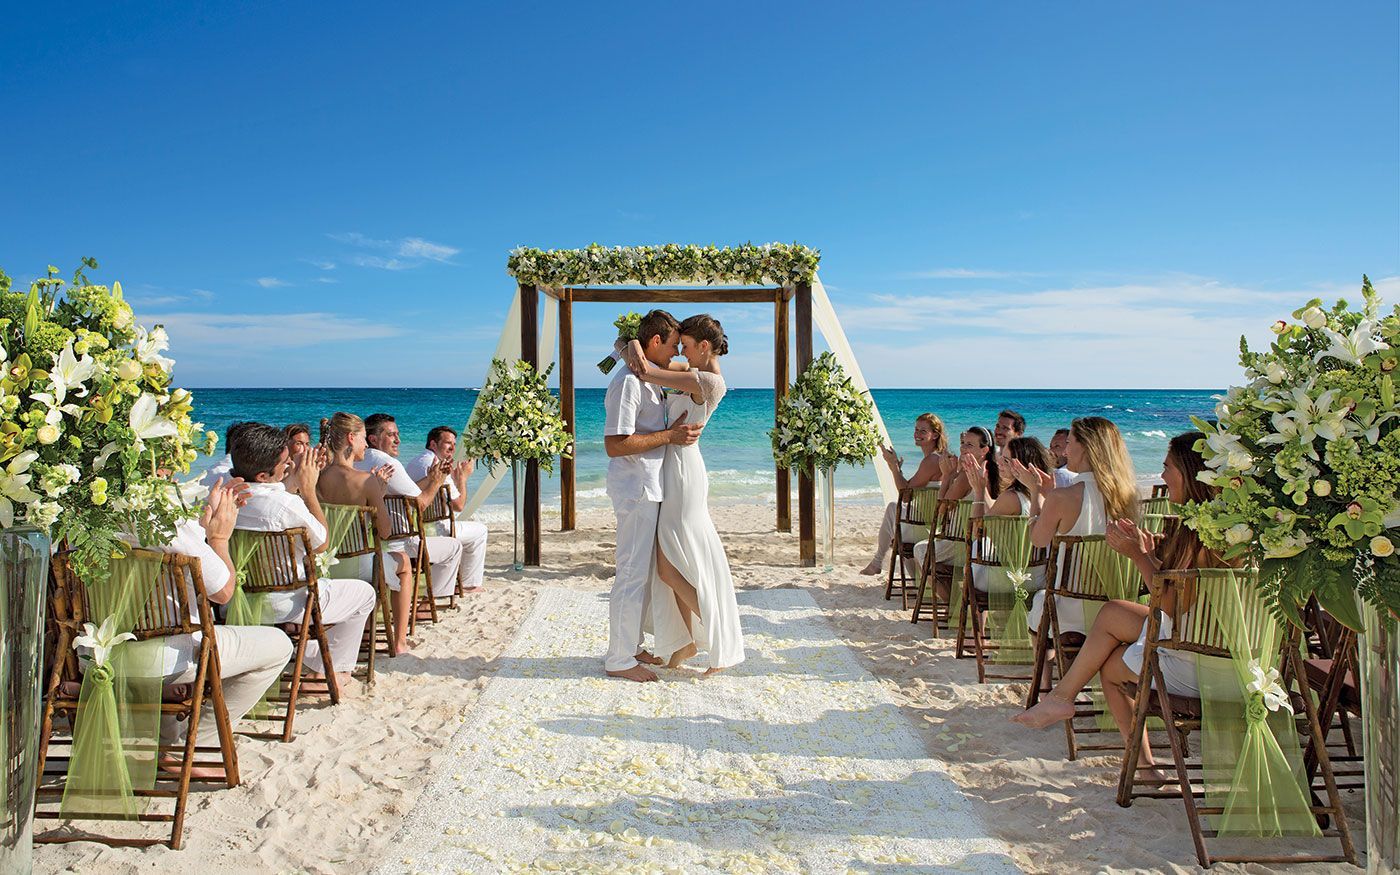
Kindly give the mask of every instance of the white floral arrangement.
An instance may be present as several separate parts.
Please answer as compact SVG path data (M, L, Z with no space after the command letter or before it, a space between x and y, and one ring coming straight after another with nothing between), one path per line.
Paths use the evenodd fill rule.
M45 530L55 542L66 541L73 551L72 563L80 575L104 569L111 557L127 550L117 535L128 533L144 544L168 543L178 521L195 515L190 498L165 472L187 473L198 452L212 453L218 437L191 420L193 398L188 391L170 386L173 360L163 355L169 344L163 327L147 330L136 323L118 282L111 287L89 283L82 269L98 267L93 259L84 259L70 286L53 266L24 293L11 292L11 279L0 270L0 468L0 527L23 522Z
M670 282L720 284L758 284L768 282L787 285L810 281L816 272L820 258L820 251L795 243L745 244L733 247L682 245L672 243L658 246L610 247L593 244L583 249L554 250L520 247L510 252L506 271L520 283L555 288L571 286L635 283L643 285L656 285Z
M1242 337L1240 361L1251 381L1217 398L1216 423L1192 418L1206 437L1201 449L1208 467L1199 478L1221 488L1217 499L1185 508L1184 517L1205 544L1229 559L1251 557L1261 563L1261 582L1281 615L1298 620L1298 608L1312 595L1342 622L1360 627L1355 595L1400 616L1400 557L1395 556L1400 522L1400 414L1396 401L1395 372L1400 363L1400 306L1382 316L1380 299L1368 279L1363 279L1363 308L1357 312L1341 301L1327 311L1317 299L1292 314L1296 322L1278 321L1271 327L1277 337L1267 352L1251 352Z
M831 468L841 464L864 464L875 455L879 440L870 399L857 389L830 351L816 358L800 376L778 407L774 428L770 433L775 461L780 467L803 469L810 465L815 470Z
M571 457L572 444L556 398L549 390L547 380L554 366L540 372L524 360L509 364L500 359L493 359L487 384L478 395L470 420L463 434L463 443L467 454L494 468L515 460L536 460L544 471L552 471L556 456Z

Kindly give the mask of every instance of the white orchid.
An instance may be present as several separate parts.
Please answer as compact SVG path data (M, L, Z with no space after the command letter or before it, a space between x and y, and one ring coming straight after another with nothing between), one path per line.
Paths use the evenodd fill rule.
M76 638L73 642L74 649L85 647L91 649L93 663L99 667L104 666L108 661L110 654L117 646L126 641L135 640L135 635L129 632L115 633L115 616L107 616L97 628L91 623L83 623L84 634Z
M1329 356L1345 363L1361 366L1367 355L1377 351L1390 348L1388 344L1376 338L1377 322L1369 317L1361 321L1350 333L1344 334L1329 328L1323 328L1322 332L1329 342L1329 348L1316 354L1314 358L1315 363Z
M91 355L75 356L73 340L69 340L62 351L53 355L54 365L49 372L49 378L53 388L54 408L62 405L69 391L74 390L75 397L85 397L88 393L86 382L99 372L99 364Z
M1223 467L1239 471L1247 471L1253 467L1253 459L1243 445L1238 435L1226 432L1215 432L1207 435L1206 441L1210 451L1210 456L1206 463L1209 468L1218 470Z
M132 406L129 417L129 423L135 435L137 446L141 445L144 440L178 435L178 429L174 422L160 415L156 397L148 393L143 393Z
M1281 682L1281 676L1278 668L1271 668L1266 672L1257 659L1251 659L1249 669L1251 680L1246 687L1247 692L1262 696L1265 705L1271 713L1283 709L1292 714L1293 709L1287 692Z
M15 508L13 503L18 502L24 505L40 500L40 496L30 489L29 485L33 475L27 472L32 464L38 457L38 452L27 451L15 456L0 472L0 526L7 528L13 525Z
M139 329L134 346L135 357L144 364L157 364L162 371L167 373L173 368L174 360L158 354L169 347L168 336L162 327L158 326L149 332Z

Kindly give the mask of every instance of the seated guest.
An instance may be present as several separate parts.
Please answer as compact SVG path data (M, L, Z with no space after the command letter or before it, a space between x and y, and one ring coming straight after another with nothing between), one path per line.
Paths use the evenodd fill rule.
M236 725L278 679L293 654L293 645L289 638L278 628L219 625L214 627L225 706L231 724ZM187 555L198 559L204 591L212 604L228 604L234 593L234 565L229 548L229 539L238 516L239 491L244 485L224 482L211 488L198 520L180 521L172 541L153 549ZM162 667L165 683L188 683L195 680L197 672L196 656L201 632L158 639L163 648ZM171 715L161 718L161 745L176 748L185 742L188 723ZM200 717L197 745L217 746L218 739L212 699L206 699ZM162 755L162 768L178 773L182 757L172 752ZM195 777L221 777L222 767L195 766L190 773ZM199 623L194 592L189 593L190 620Z
M1132 702L1123 687L1139 681L1146 644L1148 606L1133 601L1113 600L1102 606L1081 650L1057 686L1034 707L1012 718L1015 722L1041 729L1074 716L1074 701L1095 675L1099 675L1107 704L1125 740L1132 727ZM1224 566L1222 559L1203 545L1194 531L1182 525L1156 545L1153 536L1128 519L1118 519L1107 529L1106 540L1110 548L1132 559L1142 576L1155 589L1152 576L1161 570L1181 570ZM1198 480L1196 475L1206 470L1203 457L1193 448L1205 436L1199 432L1188 432L1171 439L1162 469L1172 502L1209 501L1219 489ZM1168 650L1157 651L1169 694L1194 697L1199 695L1194 661L1189 655ZM1153 766L1152 751L1145 740L1141 747L1144 766ZM1171 637L1170 617L1163 616L1158 638Z
M416 481L425 481L434 466L450 464L450 474L446 481L449 491L451 508L454 514L460 513L467 504L467 481L475 467L471 459L452 464L457 444L457 432L446 426L437 426L429 432L425 450L405 465L408 475ZM462 543L462 553L457 580L464 592L476 592L482 588L488 531L485 525L476 521L457 519L455 523L457 539ZM447 523L434 523L436 535L448 535Z
M222 481L226 481L232 479L232 450L239 434L256 423L250 422L235 422L226 429L224 445L225 454L210 467L201 477L201 484L211 488Z
M940 462L941 480L940 500L963 500L972 495L972 484L964 465L982 464L985 471L985 499L999 499L1001 492L1000 464L993 450L993 437L985 428L975 426L960 435L961 456L945 455ZM935 563L951 564L958 556L963 541L938 537L935 546ZM927 540L916 543L913 549L916 565L921 567L926 559L928 544ZM948 596L944 582L940 582L940 596L946 600Z
M1056 535L1104 535L1109 520L1127 519L1136 523L1140 516L1140 503L1132 463L1120 432L1112 422L1102 417L1092 416L1075 419L1071 426L1067 447L1068 466L1078 473L1071 485L1055 490L1052 475L1040 470L1018 469L1018 478L1027 485L1033 502L1045 497L1042 511L1032 527L1031 538L1035 547L1048 547ZM1085 632L1083 600L1057 597L1056 608L1061 632ZM1031 630L1038 630L1044 601L1044 592L1036 593L1028 619Z
M1075 475L1068 467L1066 452L1070 430L1065 427L1057 430L1052 437L1049 448L1054 458L1055 467L1053 471L1054 483L1055 488L1062 488L1069 485L1073 480Z
M427 476L415 481L397 457L400 445L400 432L394 419L390 414L376 413L364 419L368 446L363 459L354 464L357 470L375 473L385 478L388 494L413 499L420 510L429 508L437 492L451 472L451 463L430 466ZM428 536L426 540L433 583L433 597L447 597L454 592L462 559L462 541L448 537ZM418 546L415 538L403 542L411 555L416 551Z
M320 443L330 452L330 461L317 480L317 495L320 500L334 504L372 507L375 511L376 529L381 538L388 535L393 528L384 501L386 489L383 481L372 473L356 470L354 464L363 459L366 446L364 422L354 414L337 412L331 418L320 420ZM410 649L407 633L412 608L413 578L409 557L401 543L384 548L383 561L388 585L395 593L392 609L396 653ZM372 556L363 556L357 576L363 579L372 579Z
M296 494L295 477L292 473L310 447L311 443L310 438L309 426L303 423L296 423L285 427L284 432L286 436L290 460L293 466L289 468L289 478L284 484L291 493Z
M313 552L323 552L327 545L326 521L316 491L321 466L327 463L323 452L309 451L295 468L298 494L290 494L283 484L290 461L285 436L281 429L256 423L240 434L233 450L233 473L249 483L248 499L238 513L237 527L244 530L272 532L304 527ZM318 584L321 619L325 626L331 661L342 689L348 685L368 618L377 604L375 589L367 582L351 579L321 579ZM276 592L267 594L268 623L300 622L306 606L306 591ZM324 676L326 668L315 639L307 643L304 660L315 675ZM302 555L293 558L301 563Z
M999 415L994 429L995 451L998 455L1003 452L1009 440L1024 435L1026 424L1024 417L1012 410L1003 410Z
M997 466L1000 478L1000 495L993 500L987 488L987 466L985 462L972 462L973 456L965 456L965 465L971 484L972 509L971 516L1008 516L1035 517L1042 511L1040 501L1033 501L1028 487L1013 476L1015 466L1043 471L1051 468L1052 460L1049 452L1039 440L1033 437L1017 437L1008 441ZM988 590L988 566L972 565L974 587L984 592ZM1045 584L1045 566L1032 568L1032 581L1025 587L1029 591L1044 589Z
M914 427L914 442L922 454L914 474L906 479L902 470L903 461L891 447L882 447L881 452L893 475L897 487L902 495L907 496L910 489L939 485L940 473L939 465L947 452L947 437L941 418L932 413L924 413L916 419ZM888 504L878 536L876 554L861 572L865 575L878 575L884 567L884 557L891 547L899 510L897 502Z

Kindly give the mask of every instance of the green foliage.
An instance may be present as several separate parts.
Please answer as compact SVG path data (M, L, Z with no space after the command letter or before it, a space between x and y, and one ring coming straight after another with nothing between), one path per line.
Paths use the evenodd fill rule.
M522 247L510 251L507 272L520 283L551 287L632 283L654 285L669 282L705 282L711 284L755 284L769 282L786 285L808 281L814 276L820 259L820 251L795 243L745 244L734 247L726 247L667 244L659 246L605 247L595 243L581 250L546 250Z
M832 353L825 352L811 363L779 405L774 429L770 433L775 461L780 467L821 469L843 464L864 464L875 455L878 447L878 433L874 423L873 407L869 398L857 390Z

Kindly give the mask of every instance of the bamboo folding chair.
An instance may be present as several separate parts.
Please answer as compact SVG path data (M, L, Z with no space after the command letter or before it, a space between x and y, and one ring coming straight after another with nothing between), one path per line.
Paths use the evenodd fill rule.
M990 635L989 619L992 609L990 594L977 589L974 584L975 568L989 569L1003 567L985 531L985 517L971 517L969 531L969 558L962 581L953 584L962 586L963 598L957 622L957 652L960 657L964 651L967 634L970 628L980 684L990 680L1027 681L1035 678L1027 674L992 674L987 671L987 662L1002 651L1001 644ZM1032 547L1026 570L1033 575L1038 568L1045 574L1051 550Z
M380 540L387 542L418 540L416 549L405 549L409 556L414 580L414 591L409 614L409 633L416 632L416 624L419 619L434 623L438 621L437 603L432 595L433 589L431 566L422 519L415 499L403 496L386 496L384 500L390 521L391 531ZM420 582L427 585L426 612L420 606Z
M243 733L258 738L291 741L296 707L302 694L327 694L333 705L340 702L340 693L319 605L319 583L312 548L305 528L297 527L273 532L241 530L242 535L257 538L261 542L249 561L241 587L247 595L305 590L306 604L299 622L283 624L295 626L288 632L294 643L293 656L279 681L277 693L265 697L269 706L280 706L282 713L271 707L268 714L248 715L248 719L282 724L281 733ZM317 642L325 674L324 679L303 679L305 648L313 636Z
M1216 862L1256 862L1266 864L1313 862L1356 862L1355 852L1312 695L1306 685L1298 628L1288 625L1280 643L1280 683L1287 692L1293 709L1292 730L1309 741L1316 754L1315 774L1307 774L1304 788L1311 796L1310 814L1319 821L1321 838L1339 840L1341 854L1214 854L1207 848L1206 839L1221 838L1205 819L1223 814L1224 808L1206 804L1205 767L1198 753L1191 757L1188 744L1190 733L1202 729L1203 707L1202 699L1169 694L1160 659L1162 650L1228 659L1233 654L1202 595L1202 587L1229 585L1257 587L1253 573L1238 570L1239 582L1230 577L1204 578L1199 570L1159 572L1150 606L1143 663L1138 682L1125 688L1134 701L1134 719L1120 773L1117 803L1128 808L1135 797L1182 799L1200 866L1209 867ZM1175 789L1140 775L1141 735L1148 719L1155 716L1164 720L1176 776ZM1245 624L1275 622L1262 598L1246 598L1242 600ZM1161 638L1163 607L1171 590L1176 596L1166 614L1171 621L1171 634Z
M1150 494L1150 499L1169 498L1169 490L1167 484L1163 483L1159 483L1152 486Z
M930 518L927 548L917 573L919 581L911 616L911 622L916 624L926 618L933 621L935 637L939 635L941 621L948 621L945 605L941 605L935 588L935 553L937 541L941 536L947 520L957 503L937 498Z
M1317 696L1319 721L1324 739L1329 737L1334 727L1340 730L1341 744L1327 743L1328 753L1340 789L1358 789L1364 786L1364 771L1360 766L1362 759L1354 733L1352 718L1362 719L1362 700L1355 674L1358 662L1358 635L1321 610L1313 599L1305 616L1313 627L1325 656L1306 656L1302 661L1308 685ZM1310 741L1304 760L1309 779L1316 774L1319 758L1315 747Z
M908 571L914 560L913 546L927 535L937 492L936 488L924 487L919 489L902 489L897 503L896 526L891 536L890 559L884 597L888 601L897 590L901 596L904 609L908 609L915 590L917 574L911 575Z
M162 684L159 708L161 717L188 723L184 744L125 747L158 758L163 754L178 753L181 757L178 777L157 768L154 788L133 790L145 810L136 815L135 822L169 824L169 838L140 836L141 829L127 828L128 835L114 836L52 830L34 836L35 843L94 841L116 847L144 847L162 844L180 850L190 783L195 782L238 786L240 779L231 723L225 706L213 616L204 588L199 559L179 554L137 550L161 562L156 585L138 613L132 630L137 642L200 633L194 656L196 671L193 681ZM60 806L67 784L82 684L82 669L72 646L84 623L95 621L89 610L87 587L73 572L68 550L54 555L49 597L52 636L48 655L50 670L42 713L38 750L39 785L34 802L35 819L85 822L132 823L120 815L104 812L61 814ZM197 744L200 715L207 696L211 704L219 739L217 747ZM201 779L190 774L193 767L221 767L222 777ZM197 759L215 753L218 759Z
M925 597L931 601L935 636L941 635L940 623L951 633L955 633L954 600L960 600L962 579L970 549L971 528L970 524L972 503L970 499L940 499L937 504L928 548L921 577L922 581L913 616L918 617ZM939 540L957 542L964 560L960 565L937 561L937 548ZM966 658L960 648L956 653L957 658ZM945 599L941 594L945 592L949 595Z
M457 536L456 527L456 517L451 505L451 491L445 483L435 495L432 504L420 514L420 527L425 535L433 523L445 526L448 536L455 540ZM448 596L446 604L437 606L454 610L458 608L457 600L462 594L460 578L455 582L453 592ZM428 598L435 602L438 600L432 596L430 587Z
M352 560L364 556L371 556L371 584L374 588L381 622L376 623L373 618L367 623L357 662L365 666L365 684L374 684L376 655L380 648L381 640L386 654L391 657L397 656L393 638L390 599L376 524L374 508L362 505L346 532L336 556L340 560Z
M1033 644L1034 664L1026 705L1029 709L1065 674L1084 642L1084 634L1061 628L1056 598L1071 599L1103 605L1113 598L1092 564L1090 551L1105 550L1103 535L1074 536L1056 535L1051 544L1042 614ZM1106 751L1123 749L1118 729L1106 726L1107 719L1087 688L1075 701L1075 716L1064 722L1068 760L1076 760L1080 751ZM1091 741L1079 737L1111 735L1111 741ZM1132 594L1137 596L1142 590L1140 585Z

